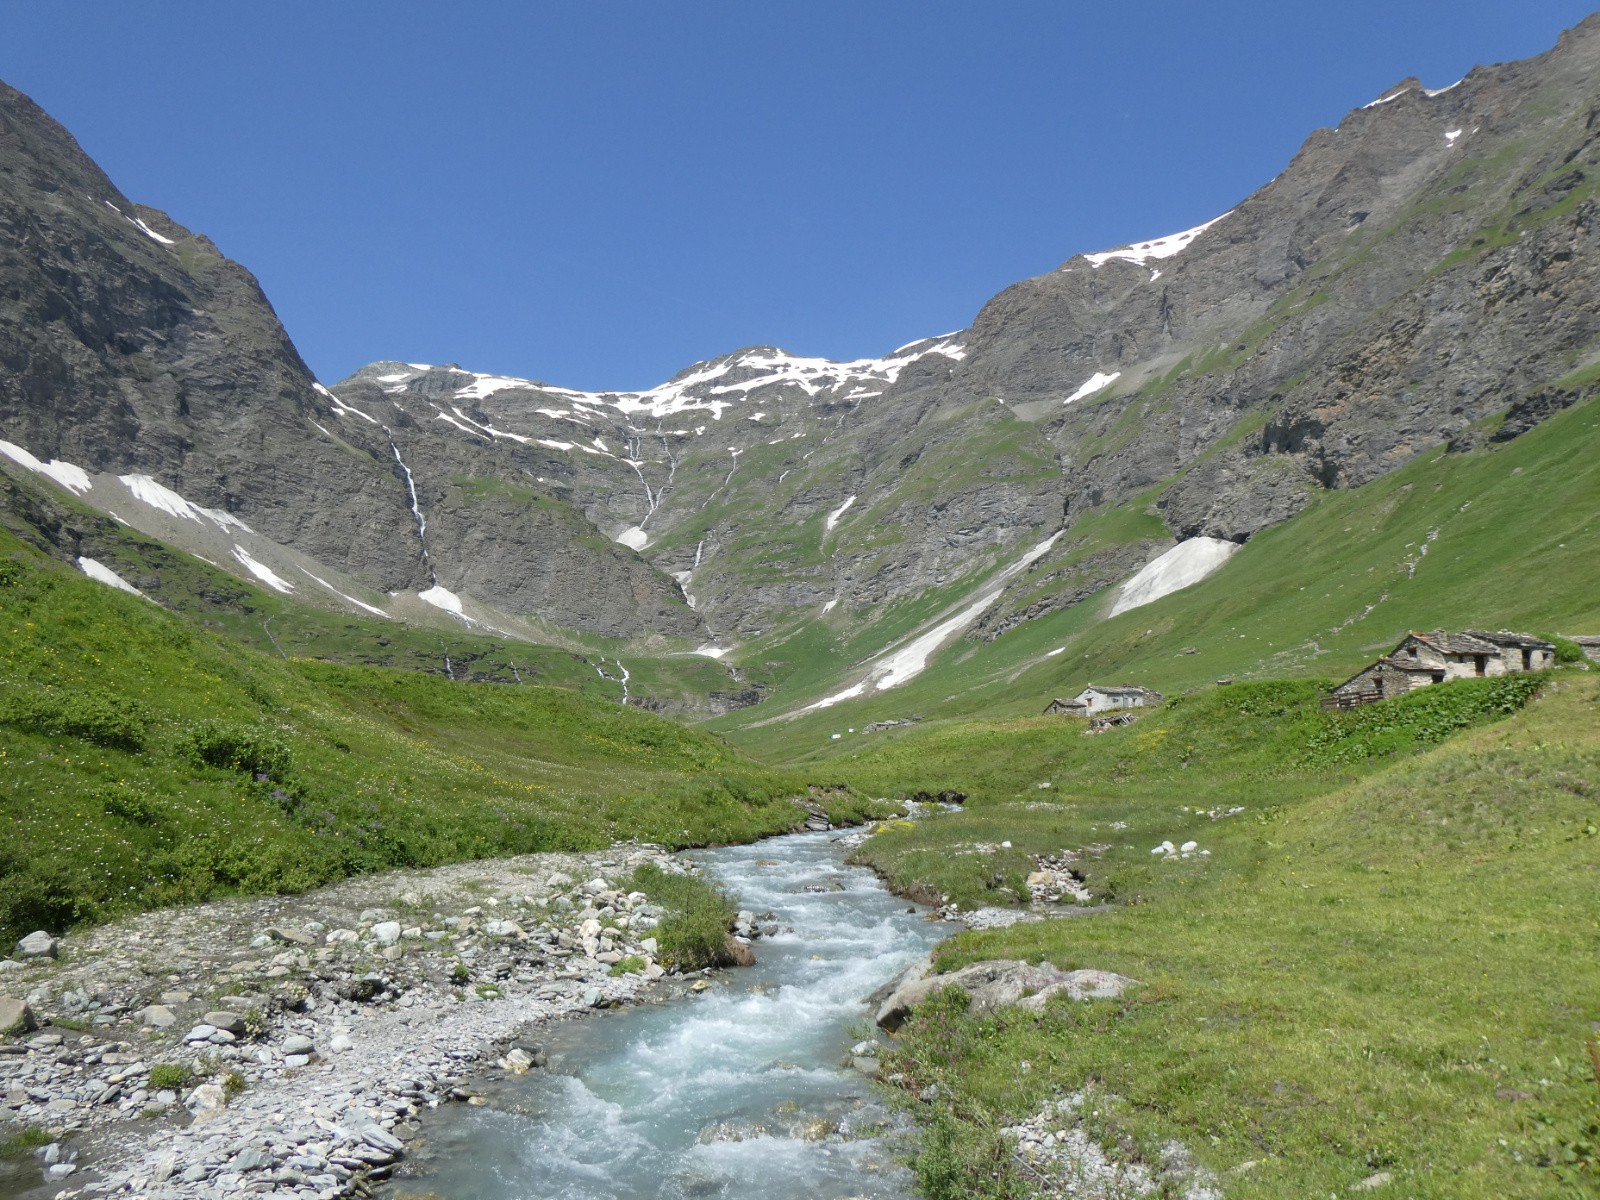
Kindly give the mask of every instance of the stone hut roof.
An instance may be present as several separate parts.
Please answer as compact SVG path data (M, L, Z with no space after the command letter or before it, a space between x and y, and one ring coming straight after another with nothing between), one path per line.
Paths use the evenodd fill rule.
M1501 647L1505 646L1554 651L1553 643L1529 634L1503 630L1494 631L1466 630L1465 635L1491 643Z
M1431 645L1444 654L1468 655L1499 654L1501 646L1474 634L1452 634L1438 629L1431 633L1425 634L1413 631L1409 636Z
M1159 698L1160 694L1144 687L1133 685L1098 685L1090 684L1084 690L1097 692L1108 695L1132 695Z

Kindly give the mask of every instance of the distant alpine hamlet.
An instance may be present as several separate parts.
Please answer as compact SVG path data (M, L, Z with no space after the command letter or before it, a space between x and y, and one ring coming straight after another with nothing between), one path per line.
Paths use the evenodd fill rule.
M249 269L116 185L30 98L0 83L0 1200L479 1196L1296 1200L1318 1195L1480 1200L1600 1195L1600 17L1587 18L1535 59L1476 68L1446 88L1406 79L1309 137L1272 181L1183 232L1070 258L988 300L968 327L846 362L753 345L706 358L647 391L587 391L445 363L375 361L342 380L314 379Z

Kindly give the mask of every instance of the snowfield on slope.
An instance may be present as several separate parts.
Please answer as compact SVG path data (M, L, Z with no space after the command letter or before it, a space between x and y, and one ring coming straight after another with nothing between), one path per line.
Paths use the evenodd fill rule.
M923 672L932 656L974 622L980 615L997 601L1007 585L1047 552L1062 535L1057 531L1000 572L972 595L957 611L900 646L882 654L869 665L866 676L855 684L801 709L800 713L816 711L859 696L900 686Z
M1223 566L1240 548L1240 544L1221 539L1201 536L1180 543L1150 562L1123 585L1108 614L1108 618L1144 605L1205 579Z

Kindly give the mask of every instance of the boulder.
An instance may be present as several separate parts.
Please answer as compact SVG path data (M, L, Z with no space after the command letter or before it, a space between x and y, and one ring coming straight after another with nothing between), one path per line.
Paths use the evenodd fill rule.
M16 945L16 951L22 959L57 958L59 953L59 943L57 939L45 931L36 931L22 938Z
M36 1027L34 1015L29 1005L23 999L7 996L0 996L0 1036L14 1036L33 1031Z
M143 1009L140 1014L143 1026L158 1029L166 1029L172 1027L176 1022L176 1016L170 1007L159 1004L153 1004Z
M244 1016L236 1012L222 1010L206 1013L203 1018L203 1022L219 1030L225 1031L237 1037L245 1035L246 1029L246 1024Z
M314 1051L314 1045L313 1040L305 1035L294 1034L285 1038L280 1047L283 1054L288 1055L308 1055Z
M391 946L398 942L402 934L402 927L398 921L383 921L372 926L371 935L380 945Z
M750 967L756 965L756 957L747 942L731 934L726 934L724 941L724 945L727 958L735 965L741 967Z
M892 1032L901 1026L914 1008L945 987L960 986L972 999L968 1011L977 1014L1015 1006L1039 1013L1053 996L1065 995L1074 1000L1116 998L1138 982L1115 973L1095 970L1064 971L1050 963L1031 964L1013 960L992 960L975 963L948 974L930 975L931 963L924 959L868 1000L876 1003L875 1020L880 1027Z
M185 1106L198 1120L205 1117L210 1117L220 1113L227 1103L226 1094L221 1086L207 1083L195 1087L184 1099Z
M274 940L299 945L314 945L316 940L311 934L297 930L280 927L270 927L264 931L266 936Z

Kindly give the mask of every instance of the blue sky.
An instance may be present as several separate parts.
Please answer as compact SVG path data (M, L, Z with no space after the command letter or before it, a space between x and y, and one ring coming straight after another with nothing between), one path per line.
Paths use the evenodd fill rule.
M1220 213L1279 172L1306 136L1409 74L1441 87L1474 66L1539 53L1589 8L1566 0L1344 1L1339 4L998 2L590 3L274 0L273 4L0 0L0 75L61 119L129 197L164 209L255 271L311 367L329 383L377 357L446 362L593 389L649 387L696 360L755 343L836 358L875 355L916 338L965 326L990 295L1071 255L1184 229Z

